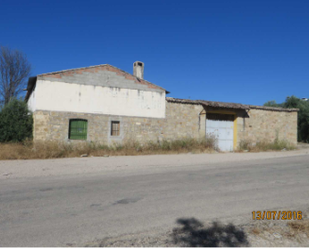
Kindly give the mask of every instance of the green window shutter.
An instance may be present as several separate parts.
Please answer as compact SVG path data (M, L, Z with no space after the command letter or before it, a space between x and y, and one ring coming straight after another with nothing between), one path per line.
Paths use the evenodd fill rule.
M70 120L69 133L69 139L76 140L86 140L87 138L87 120L82 120L76 119L74 120Z

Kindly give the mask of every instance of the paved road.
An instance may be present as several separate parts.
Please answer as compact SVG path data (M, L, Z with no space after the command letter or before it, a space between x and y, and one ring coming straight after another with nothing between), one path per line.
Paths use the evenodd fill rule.
M157 231L174 227L177 218L186 217L194 217L201 220L210 220L241 219L250 220L252 210L269 210L281 208L293 208L308 207L309 193L309 155L296 156L238 162L194 165L175 167L169 170L152 168L148 170L135 170L128 172L106 172L105 174L93 173L74 175L27 178L6 179L0 181L0 246L54 246L79 245L85 242L109 236L116 236L127 233L136 233L148 230Z

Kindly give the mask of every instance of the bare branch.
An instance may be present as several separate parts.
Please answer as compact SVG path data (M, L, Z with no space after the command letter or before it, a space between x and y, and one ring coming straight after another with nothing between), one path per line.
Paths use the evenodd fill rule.
M17 50L13 50L7 47L2 47L1 45L0 50L0 102L7 104L12 98L17 97L22 90L26 86L26 82L30 74L31 70L31 66L27 59L26 55L21 52Z

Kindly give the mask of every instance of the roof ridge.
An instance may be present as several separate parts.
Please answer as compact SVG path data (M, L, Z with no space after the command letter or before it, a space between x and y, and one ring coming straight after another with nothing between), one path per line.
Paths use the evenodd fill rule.
M110 66L114 67L114 66L107 64L102 64L98 65L95 65L91 66L83 67L68 69L58 71L50 72L36 75L39 76L48 75L52 74L56 74L70 71L78 70L82 69L93 68L101 66Z

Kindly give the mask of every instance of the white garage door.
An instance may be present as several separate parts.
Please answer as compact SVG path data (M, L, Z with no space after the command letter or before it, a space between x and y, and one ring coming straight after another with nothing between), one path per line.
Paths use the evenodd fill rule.
M234 119L234 115L226 114L216 114L210 113L205 116L207 117L206 124L206 136L210 136L215 137L217 147L222 151L233 151L233 143Z

